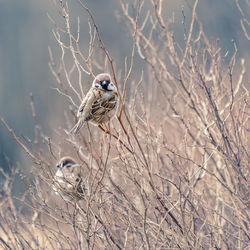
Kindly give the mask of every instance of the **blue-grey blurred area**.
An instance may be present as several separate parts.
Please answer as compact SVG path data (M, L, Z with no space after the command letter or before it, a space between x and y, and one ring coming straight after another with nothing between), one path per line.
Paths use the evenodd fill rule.
M15 0L5 1L0 0L0 17L0 114L19 137L26 136L33 137L32 131L33 125L29 102L29 93L33 91L37 104L37 110L44 120L49 109L51 96L48 90L49 84L54 81L48 69L48 45L52 43L52 38L46 13L49 9L49 5L44 3L47 1L30 1L26 0L16 1ZM0 127L0 160L1 166L5 166L4 155L5 153L14 164L18 160L20 148L6 129L1 124ZM45 125L47 123L40 121Z
M55 3L58 0L0 0L0 114L20 138L25 137L33 138L33 121L31 113L29 92L33 93L38 121L46 135L51 135L52 131L48 121L49 117L63 116L63 110L58 108L63 100L52 88L56 86L56 81L50 71L48 65L49 59L48 46L50 46L59 59L60 51L52 33L53 25L46 14L60 21L59 9ZM205 31L210 41L220 39L219 45L225 53L228 49L233 54L232 38L236 43L239 49L238 57L249 56L249 45L247 40L244 36L240 24L240 14L233 0L200 0L197 9L197 14L203 24ZM101 35L114 60L122 62L131 50L131 39L124 22L125 18L117 20L115 13L121 13L119 1L115 0L85 0L86 4L92 12L99 27ZM20 148L4 126L0 123L0 165L4 167L5 163L4 155L6 154L14 164L20 160ZM87 34L86 39L88 40L87 13L80 7L79 1L70 1L70 10L72 25L76 25L77 16L81 17L82 31ZM182 5L186 6L185 1L169 0L167 6L166 13L175 13L175 20L181 24L182 14ZM187 23L189 23L191 11L185 6ZM179 33L176 34L176 41L181 36L183 40L182 30L180 25ZM140 71L141 66L138 62L135 70ZM194 1L187 1L192 5ZM146 0L147 7L150 1ZM146 7L142 11L147 11Z

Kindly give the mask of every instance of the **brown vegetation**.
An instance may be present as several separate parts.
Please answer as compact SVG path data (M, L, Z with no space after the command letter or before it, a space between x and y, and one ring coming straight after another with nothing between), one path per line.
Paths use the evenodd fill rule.
M59 84L57 90L68 103L68 108L65 112L65 129L69 130L76 121L77 107L88 89L85 81L88 77L101 72L110 72L119 90L121 106L116 118L108 124L109 130L108 135L97 127L89 125L82 129L78 136L72 136L56 128L54 138L48 138L39 130L35 122L35 140L32 148L27 147L14 133L1 117L2 122L34 162L31 179L24 176L23 180L27 187L27 192L19 199L23 205L15 209L11 189L16 173L10 165L10 176L2 171L6 179L0 205L0 246L7 249L153 249L245 249L249 241L249 126L248 122L249 94L245 81L245 60L236 61L237 47L228 64L217 45L211 45L196 14L197 0L192 8L192 16L190 24L186 23L185 15L183 11L183 29L184 41L183 45L176 40L172 31L173 19L163 17L162 0L152 0L150 11L142 16L143 1L137 1L134 6L121 2L122 11L121 15L126 18L132 41L131 53L124 63L124 76L118 68L123 66L112 60L111 52L105 47L93 14L82 2L81 7L89 14L89 51L83 51L79 45L80 21L77 33L73 35L67 4L60 3L60 9L65 22L65 27L56 27L54 35L61 49L61 57L58 63L50 50L50 67ZM72 155L88 174L89 194L76 203L66 201L55 195L51 189L56 160L65 155ZM140 57L144 70L138 81L131 79L136 55ZM37 117L32 99L32 113L35 121Z

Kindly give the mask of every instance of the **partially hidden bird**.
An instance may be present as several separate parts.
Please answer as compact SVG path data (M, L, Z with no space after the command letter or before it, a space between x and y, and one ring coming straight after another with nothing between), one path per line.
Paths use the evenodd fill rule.
M68 156L61 158L58 164L57 165L57 170L55 174L54 179L53 189L55 192L66 200L78 200L82 199L85 194L87 194L87 182L86 177L84 180L83 172L80 165L76 163L74 159Z
M81 128L86 122L90 122L96 125L101 125L109 121L115 114L117 110L119 103L119 99L117 89L115 85L111 80L110 74L106 73L101 73L96 76L92 84L92 86L88 92L80 105L77 113L78 121L75 125L70 131L70 133L77 134Z

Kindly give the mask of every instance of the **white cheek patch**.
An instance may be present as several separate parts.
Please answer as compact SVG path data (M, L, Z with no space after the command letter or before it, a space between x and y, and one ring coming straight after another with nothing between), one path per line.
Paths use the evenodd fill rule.
M95 83L94 86L94 88L98 89L102 89L102 85L101 87L100 83Z
M112 91L116 91L116 88L114 84L111 85L110 83L107 88L108 90Z

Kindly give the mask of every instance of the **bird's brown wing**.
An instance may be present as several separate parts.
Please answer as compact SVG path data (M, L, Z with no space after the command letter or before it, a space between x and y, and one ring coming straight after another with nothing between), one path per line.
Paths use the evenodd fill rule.
M85 112L86 111L90 110L90 108L93 102L95 101L96 97L94 92L92 88L91 88L86 95L79 107L77 115L78 118L81 118Z
M91 120L95 122L96 123L102 123L105 119L106 114L115 108L117 104L118 97L117 93L110 93L110 96L105 95L105 94L104 90L92 88L90 90L82 102L79 108L78 113L78 121L76 125L70 130L70 134L71 133L77 134L80 129L84 124L86 122Z
M86 119L86 121L91 119L94 117L96 118L105 116L105 115L116 107L117 101L117 97L116 95L112 95L109 97L104 99L102 98L98 99L94 102L93 102L89 116Z
M96 96L92 87L88 92L87 94L80 105L77 113L78 121L72 128L69 132L71 134L77 134L80 129L84 124L86 120L86 117L88 117L90 113L93 102L96 100Z

